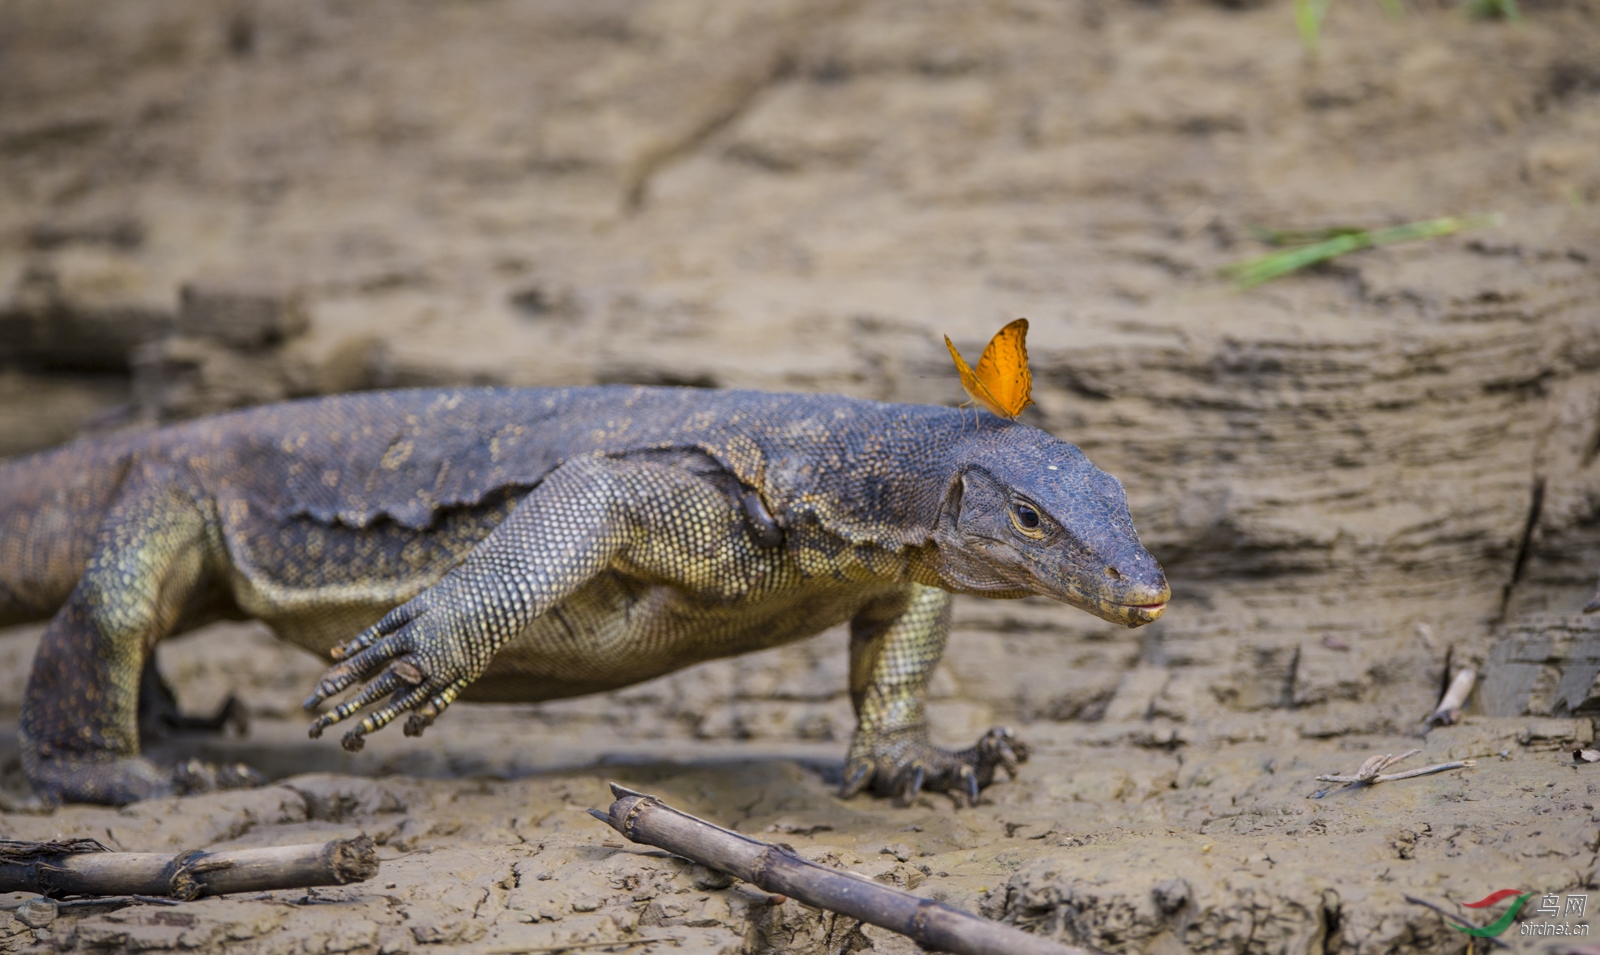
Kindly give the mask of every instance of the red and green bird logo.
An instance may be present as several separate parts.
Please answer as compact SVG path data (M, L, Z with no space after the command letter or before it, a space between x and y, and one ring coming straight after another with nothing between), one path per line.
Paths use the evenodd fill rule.
M1509 928L1521 907L1534 893L1522 893L1514 889L1501 889L1474 903L1463 903L1463 907L1476 909L1485 908L1509 897L1516 896L1515 900L1499 918L1489 925L1478 927L1450 922L1450 926L1456 930L1475 937L1494 937L1500 935Z

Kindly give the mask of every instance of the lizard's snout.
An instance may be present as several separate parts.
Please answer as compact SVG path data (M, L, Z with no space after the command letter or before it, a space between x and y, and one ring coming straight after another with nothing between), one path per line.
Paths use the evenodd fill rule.
M1171 596L1170 587L1162 570L1148 554L1141 552L1132 559L1107 564L1095 587L1087 588L1089 600L1084 608L1107 620L1131 627L1152 623L1164 613Z

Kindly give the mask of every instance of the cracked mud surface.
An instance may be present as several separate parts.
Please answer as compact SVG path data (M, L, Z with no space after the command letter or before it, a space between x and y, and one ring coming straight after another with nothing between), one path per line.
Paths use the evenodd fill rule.
M622 841L583 810L609 806L608 780L661 795L675 806L865 875L1040 932L1108 951L1287 952L1449 951L1463 938L1403 897L1465 901L1483 896L1487 882L1553 893L1594 886L1600 781L1569 752L1593 736L1588 720L1476 716L1420 739L1372 732L1308 739L1306 721L1287 714L1214 714L1180 724L1144 719L1027 723L1020 728L1036 749L1017 781L994 785L974 810L928 794L906 809L882 801L837 799L839 745L788 740L695 740L669 727L607 726L554 718L534 707L463 705L421 739L391 738L356 755L308 741L291 712L298 686L321 665L252 628L233 626L174 641L162 659L187 699L208 700L231 683L227 665L260 668L248 700L258 717L246 739L168 739L154 752L247 760L282 778L264 789L151 801L119 809L75 805L44 815L0 813L9 838L92 837L120 850L159 852L293 844L368 833L380 844L381 872L367 884L206 900L177 907L84 911L59 920L44 941L14 919L0 936L11 951L68 940L89 951L225 948L230 951L481 951L488 947L652 938L642 951L773 952L914 951L899 937L713 880L682 861ZM1351 772L1368 754L1423 749L1400 768L1476 758L1474 768L1361 789L1314 781L1318 774ZM28 654L27 633L0 640L12 660ZM781 668L783 651L756 655L746 666ZM819 638L815 652L843 651L836 634ZM659 682L636 691L671 694ZM0 754L15 768L14 743Z
M381 874L365 885L73 914L42 936L0 912L0 950L420 952L654 937L629 952L901 952L906 941L729 885L616 839L581 810L607 805L611 778L816 857L1067 941L1121 953L1463 952L1466 940L1404 895L1459 903L1506 886L1556 894L1600 890L1600 767L1571 761L1600 707L1600 624L1578 617L1600 563L1600 12L1582 0L1524 0L1521 27L1419 3L1399 22L1358 4L1334 4L1316 62L1298 46L1289 3L627 0L360 7L335 1L15 2L0 10L0 454L260 401L376 386L633 382L830 391L898 401L959 401L942 335L970 353L1009 318L1028 316L1037 403L1023 418L1077 443L1126 484L1138 526L1175 587L1166 618L1132 633L1042 601L962 601L929 709L940 741L960 745L1000 721L1035 743L1035 758L970 811L931 796L906 809L830 795L851 723L841 634L694 669L615 694L532 707L459 705L420 741L382 733L359 755L306 739L298 706L322 665L252 625L221 625L163 644L160 661L187 712L206 713L237 692L253 718L246 738L162 740L158 757L248 760L275 780L261 790L28 815L12 730L38 627L0 632L0 836L90 835L126 851L279 844L367 832L380 842ZM1219 287L1215 267L1261 251L1248 227L1375 226L1478 211L1504 214L1499 229L1360 253L1243 295ZM1416 747L1408 766L1475 757L1472 769L1322 795L1314 777ZM1448 669L1483 673L1464 725L1420 733ZM247 342L200 303L269 302L282 326ZM185 282L220 291L179 304Z

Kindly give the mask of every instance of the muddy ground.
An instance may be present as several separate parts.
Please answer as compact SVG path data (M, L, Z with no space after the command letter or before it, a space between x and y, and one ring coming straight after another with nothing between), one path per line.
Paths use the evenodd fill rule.
M1029 316L1037 402L1024 419L1076 442L1127 485L1137 523L1176 591L1164 620L1132 633L1047 602L962 602L932 708L936 734L955 745L1002 721L1036 743L1036 757L971 810L928 795L909 808L831 795L850 724L842 634L706 666L612 695L534 707L457 706L421 741L382 733L358 756L307 738L297 708L321 663L250 625L223 625L164 644L160 660L187 710L205 712L236 691L253 717L249 736L160 741L161 758L247 759L277 781L258 791L31 814L11 732L38 627L0 633L0 837L88 835L127 851L278 844L367 831L380 843L381 874L362 886L74 914L39 932L0 916L0 949L401 952L643 939L631 952L906 952L908 944L623 846L580 810L607 805L606 779L660 793L687 810L1033 931L1113 952L1460 952L1468 940L1406 894L1449 905L1507 887L1568 896L1600 889L1599 767L1572 761L1600 708L1600 627L1579 616L1600 564L1600 9L1586 0L1523 0L1519 24L1421 0L1392 20L1376 4L1334 3L1315 58L1297 40L1289 2L668 0L425 3L7 0L0 21L0 455L260 401L372 386L626 382L834 391L888 400L958 402L941 335L974 352L1004 320ZM1221 285L1217 266L1264 250L1249 229L1372 225L1495 211L1500 227L1358 254L1244 294ZM1474 757L1466 770L1314 797L1371 754L1421 747L1408 765ZM1462 725L1422 732L1447 670L1483 672Z

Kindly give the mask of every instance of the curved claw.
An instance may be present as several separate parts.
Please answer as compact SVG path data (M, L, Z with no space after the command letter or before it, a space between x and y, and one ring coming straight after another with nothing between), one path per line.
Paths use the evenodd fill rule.
M840 796L847 799L859 794L866 786L870 780L874 767L873 762L869 759L858 759L849 763L845 768L844 780L840 789Z
M331 698L355 682L355 678L344 664L329 669L310 695L302 703L302 709L309 711L313 710L327 699Z
M901 787L897 802L902 806L910 806L922 789L926 779L926 767L919 761L908 767L909 776Z
M370 628L344 644L333 648L330 652L330 657L337 661L342 661L375 645L385 634L376 627Z
M346 643L332 650L329 655L336 660L344 660L352 655L368 649L414 620L422 608L413 606L419 602L416 598L389 612L376 623Z
M313 710L327 700L339 694L361 680L361 673L352 667L348 662L331 668L326 672L311 694L302 704L303 710Z
M423 733L448 707L470 683L470 680L460 679L444 688L417 709L408 719L404 729L405 736L420 737Z
M311 695L302 705L304 709L311 710L357 683L362 681L385 664L410 650L401 640L392 640L374 647L370 647L328 670ZM415 685L423 680L422 671L412 663L406 662L404 668L391 667L391 671L408 684Z
M391 668L365 687L359 694L318 718L310 728L309 733L312 738L319 738L325 729L346 719L378 700L391 694L406 684Z
M1005 769L1008 779L1015 779L1018 773L1019 761L1018 756L1006 742L1002 741L997 746L997 757L1001 766Z
M1009 779L1016 779L1019 765L1027 760L1030 752L1028 747L1007 727L997 727L989 731L979 742L976 749L981 758L987 765L985 773L992 776L993 768L997 766L1005 770Z
M434 717L413 712L408 718L403 727L403 734L408 737L421 737L427 728L432 725Z
M348 751L355 752L360 751L365 743L364 737L369 734L375 732L394 720L401 714L413 708L426 697L429 690L425 687L418 687L394 697L385 705L367 716L341 739L341 746Z
M977 807L980 791L980 785L976 771L969 765L963 765L958 773L961 789L965 796L969 807Z

